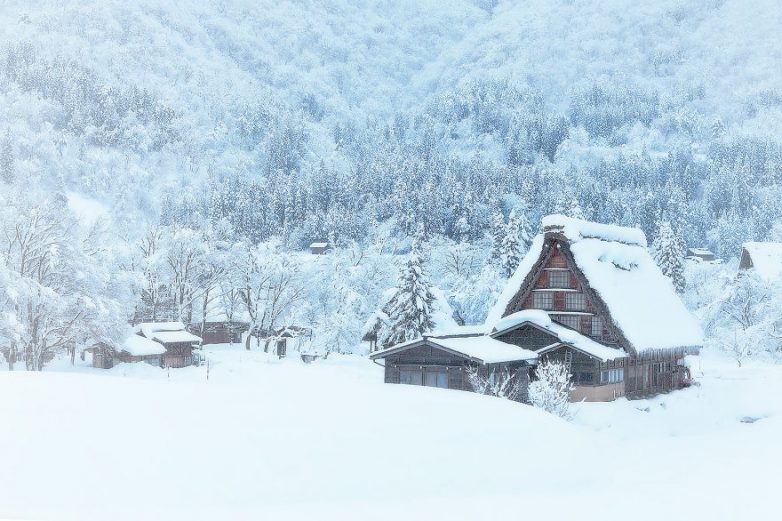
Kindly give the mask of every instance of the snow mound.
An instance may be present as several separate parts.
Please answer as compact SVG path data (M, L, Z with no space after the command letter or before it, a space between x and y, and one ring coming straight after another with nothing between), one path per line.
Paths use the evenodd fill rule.
M568 217L558 214L545 216L542 220L543 231L559 231L564 234L566 238L572 242L576 242L582 239L591 238L637 246L646 247L647 243L645 235L642 230L638 229L598 223Z

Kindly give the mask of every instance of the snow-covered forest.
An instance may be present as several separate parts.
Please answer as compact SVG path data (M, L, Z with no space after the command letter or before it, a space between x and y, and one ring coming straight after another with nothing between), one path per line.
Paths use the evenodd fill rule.
M1 330L35 351L50 351L113 334L133 314L143 291L167 287L165 296L185 321L200 320L206 303L233 299L236 280L255 273L257 290L275 276L289 280L287 293L269 321L277 325L305 321L334 350L356 351L366 317L380 307L415 236L422 236L426 268L464 323L479 322L545 213L560 213L641 228L651 240L677 243L672 255L683 258L684 247L708 247L728 263L737 258L743 241L781 239L782 193L782 88L779 2L663 2L631 7L625 1L486 2L378 2L266 4L236 0L212 4L168 2L5 2L0 10L4 31L0 45L0 115L4 269L4 303L34 302L45 291L45 314L55 332L37 342L24 319L5 316ZM336 246L329 259L306 259L306 247L317 239ZM519 244L498 245L507 226L520 228ZM685 282L678 268L675 284L683 290Z
M137 0L0 0L0 445L9 473L0 465L0 515L58 518L152 518L149 512L180 512L182 518L286 518L268 504L294 505L297 519L375 519L378 504L388 518L408 517L413 507L434 517L479 518L495 504L497 516L522 512L549 517L559 497L548 485L571 487L560 514L613 520L644 503L646 486L657 486L670 519L767 519L770 477L766 464L781 464L782 401L782 257L782 0L356 0ZM459 326L481 326L541 231L542 218L553 214L642 230L654 262L704 330L702 357L691 363L694 387L662 397L602 404L570 404L571 374L561 365L542 365L529 390L531 404L566 420L503 399L520 392L512 374L470 372L473 387L489 397L388 390L369 353ZM198 347L198 363L179 369L127 363L103 370L91 365L102 346L119 346L146 322L177 324L200 336L211 322L247 324L237 343ZM648 475L623 459L610 470L590 449L636 455ZM721 499L704 507L681 497L681 470L701 500L717 491ZM720 461L764 483L723 481ZM742 248L749 243L764 265L741 272ZM288 344L297 356L277 359L278 341L292 331L304 335ZM395 488L410 503L392 504L378 487ZM438 468L430 477L408 478L421 464ZM609 505L609 513L579 511L583 504ZM593 485L572 469L598 469ZM580 459L568 460L560 448L573 442ZM660 512L642 507L637 519L660 519ZM516 479L523 480L525 504L517 506ZM400 439L402 456L378 443ZM43 425L65 424L56 441ZM691 249L713 252L715 260L698 259ZM377 476L368 465L376 460L388 472ZM245 464L237 471L220 456ZM134 505L112 510L132 496Z

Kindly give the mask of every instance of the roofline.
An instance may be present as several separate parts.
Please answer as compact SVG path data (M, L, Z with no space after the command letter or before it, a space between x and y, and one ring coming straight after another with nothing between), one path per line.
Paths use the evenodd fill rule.
M445 346L437 342L437 338L464 338L483 337L488 336L493 339L492 335L476 334L471 334L467 335L459 335L436 337L432 337L426 336L418 340L409 342L399 346L393 347L370 354L370 360L374 361L380 358L384 358L390 355L403 352L409 349L430 343L439 349L469 361L485 365L515 362L524 362L537 359L537 354L535 357L517 358L495 362L488 362L480 358L469 355Z
M405 351L409 349L430 343L435 344L438 348L447 352L474 362L485 363L483 360L454 350L436 343L431 337L423 337L420 339L382 350L370 355L370 360L375 360L379 358L384 358L390 355Z

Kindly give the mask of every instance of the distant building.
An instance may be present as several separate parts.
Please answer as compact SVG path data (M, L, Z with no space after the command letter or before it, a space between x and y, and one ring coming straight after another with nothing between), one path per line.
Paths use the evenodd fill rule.
M116 345L100 343L84 351L92 353L92 367L108 369L120 362L144 362L155 366L177 368L193 365L193 347L201 343L201 338L185 330L185 326L180 322L162 322L160 323L142 323L135 326L135 332Z
M310 246L311 253L314 255L321 255L326 253L331 250L331 245L327 242L313 242Z
M289 348L293 349L300 352L312 342L312 328L294 325L290 325L274 329L255 329L251 332L251 336L255 337L264 342L264 352L272 351L281 358L286 357Z
M751 270L763 281L769 283L775 283L782 280L782 243L774 242L748 242L743 244L739 268L739 273L745 272Z
M622 396L637 398L681 388L689 383L689 372L683 361L686 354L697 353L702 345L702 333L699 325L678 297L670 281L660 271L648 251L645 235L640 230L600 224L559 216L550 216L543 219L544 233L535 238L529 252L507 284L490 312L481 334L475 334L474 328L455 328L456 335L433 335L373 353L371 359L384 362L386 383L402 383L472 390L468 375L474 370L491 376L498 369L511 372L522 388L515 399L525 401L525 386L534 367L542 360L557 360L567 365L573 377L572 401L609 401Z
M686 256L687 258L694 259L705 262L712 262L717 260L716 255L708 249L702 248L688 248Z

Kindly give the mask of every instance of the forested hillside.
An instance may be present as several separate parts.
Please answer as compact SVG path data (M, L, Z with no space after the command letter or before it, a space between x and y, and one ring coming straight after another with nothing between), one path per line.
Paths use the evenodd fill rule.
M150 284L150 252L139 253L138 243L150 237L225 251L225 244L272 249L282 258L320 239L344 248L336 257L351 267L339 276L363 280L354 258L375 253L387 274L375 277L372 292L344 280L354 297L332 297L353 310L348 344L356 340L360 323L395 277L378 256L406 251L411 236L422 233L431 247L458 253L451 261L436 255L429 266L438 284L451 289L468 322L478 320L502 279L488 270L489 233L513 215L519 228L534 231L542 215L556 212L642 228L651 241L665 222L678 245L707 246L724 258L737 257L741 241L781 239L782 193L782 56L782 4L775 0L662 0L653 2L570 0L498 1L494 0L289 2L237 0L202 2L96 0L76 2L10 0L0 6L0 163L6 230L34 211L58 228L54 236L70 246L90 243L70 258L76 267L99 251L140 287ZM74 202L87 197L106 209L95 230ZM116 277L107 273L104 281L88 283L98 293L116 298Z

